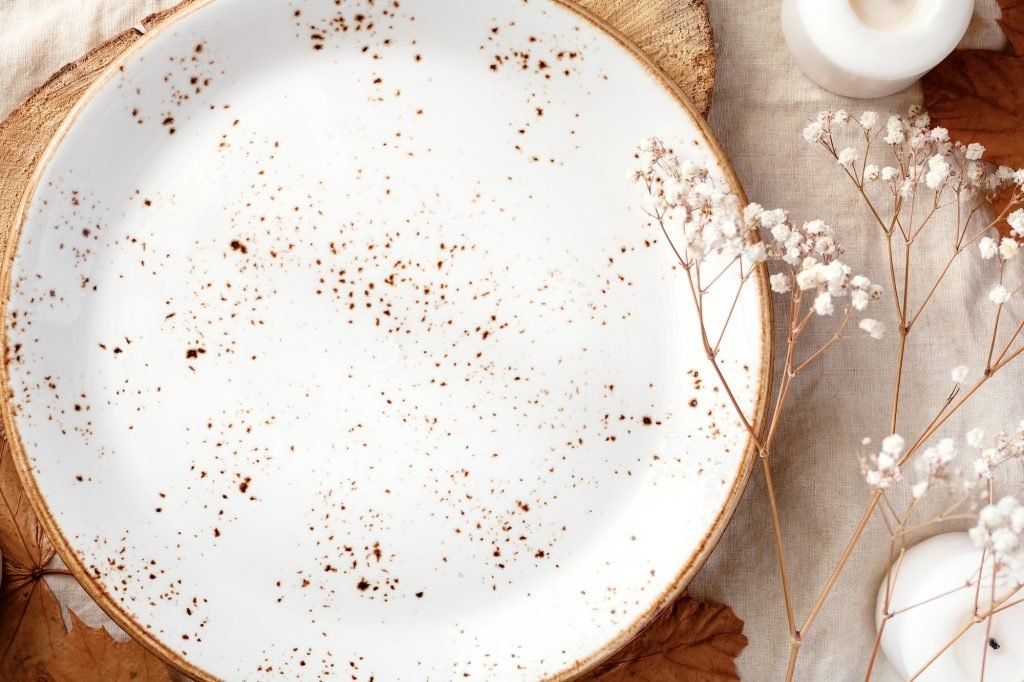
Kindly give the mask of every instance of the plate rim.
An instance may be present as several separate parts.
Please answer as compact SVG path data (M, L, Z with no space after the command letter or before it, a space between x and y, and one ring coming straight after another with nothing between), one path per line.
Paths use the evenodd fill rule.
M144 33L111 62L79 97L37 160L9 229L0 272L0 390L0 422L24 492L46 536L77 582L112 621L166 665L200 682L224 682L219 678L194 664L155 636L125 610L90 573L63 534L39 488L16 422L9 380L8 330L6 322L11 290L11 272L31 205L43 174L82 112L119 72L122 66L159 36L175 27L181 20L217 2L213 0L193 0L185 6L166 10L175 13ZM648 608L597 650L545 679L549 682L569 681L594 669L642 633L658 615L680 597L718 545L744 494L757 456L755 441L748 436L734 482L715 518L693 554ZM732 163L704 117L678 85L653 60L617 28L574 0L541 0L564 8L608 37L635 60L673 97L692 121L728 183L743 204L749 203ZM750 426L760 435L765 431L768 406L772 392L775 350L774 309L766 267L763 263L754 271L760 296L762 356L758 389Z

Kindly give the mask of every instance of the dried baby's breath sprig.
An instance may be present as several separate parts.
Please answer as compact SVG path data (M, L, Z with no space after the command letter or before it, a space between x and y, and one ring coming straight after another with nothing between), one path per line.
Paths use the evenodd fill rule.
M984 163L985 147L976 143L964 144L950 139L947 129L931 126L929 115L919 107L912 107L905 116L892 115L882 125L876 112L866 112L856 119L844 112L821 111L804 129L804 139L823 148L837 162L865 202L887 243L889 283L896 316L899 351L890 428L896 432L907 337L920 319L956 261L975 247L983 260L991 260L998 269L987 296L996 308L991 347L979 381L984 382L1024 350L1019 343L1024 324L1017 320L1006 337L1007 307L1024 289L1024 281L1017 256L1024 238L1024 171ZM910 277L913 250L921 236L934 226L937 213L956 218L947 261L933 276L931 285L914 292L915 278ZM994 200L1008 191L1009 199L995 206ZM922 443L916 443L907 454L913 455ZM963 386L968 397L975 387ZM1008 232L1000 233L999 225L1008 226Z
M636 155L640 167L631 172L632 179L644 187L649 199L648 212L657 224L684 271L689 285L704 348L737 412L764 458L768 456L778 423L778 419L795 377L838 341L854 315L864 312L871 303L881 299L882 288L862 275L857 275L840 259L843 251L835 230L821 219L795 224L784 209L768 210L756 203L743 204L724 177L718 177L709 167L680 157L657 137L641 142ZM742 292L758 268L767 265L773 272L768 283L773 292L788 299L789 329L782 382L766 436L756 433L732 393L717 358L732 315L728 315L720 329L711 330L705 311L706 299L715 287L734 286L726 310L733 310ZM798 360L797 351L806 329L814 318L834 318L834 331L828 341ZM875 319L863 318L858 325L871 339L882 339L885 325Z
M955 465L958 451L952 438L928 444L940 428L986 383L1024 352L1024 320L1016 319L1010 306L1024 287L1018 254L1024 234L1024 171L985 164L982 144L952 141L946 128L932 127L929 116L919 107L913 107L903 116L889 116L883 125L877 113L866 112L856 120L844 112L819 112L803 131L804 139L825 149L859 192L886 241L890 289L895 313L898 348L889 430L897 431L908 338L958 258L974 253L992 264L992 279L987 296L993 307L993 323L981 372L973 375L965 364L952 370L953 389L923 431L895 456L884 449L871 457L860 456L866 480L875 493L803 630L814 620L872 516L879 512L891 533L890 560L902 555L908 534L951 520L973 521L980 506L992 503L994 469L1019 458L1024 449L1024 434L1017 451L1015 437L1000 434L996 447L984 448L969 468ZM955 225L950 235L949 260L936 272L929 274L931 285L915 291L919 277L911 277L912 252L923 235L936 229L935 215L947 215ZM943 490L948 503L938 515L919 523L908 523L924 496ZM909 484L910 502L905 512L897 512L892 493L896 485ZM978 428L966 434L969 448L977 448L985 437ZM917 473L911 484L903 469L912 459ZM869 678L881 638L880 632L866 670Z
M980 429L974 429L967 433L967 443L972 449L980 450L980 454L973 460L973 470L974 480L968 479L967 484L968 490L978 489L992 480L996 469L1012 462L1024 464L1024 421L1021 421L1013 432L999 432L988 447L984 441L984 432Z
M972 522L969 536L980 550L977 570L955 591L966 590L973 595L972 615L950 639L940 646L928 660L910 679L916 679L954 643L978 623L989 623L994 615L1021 602L1019 595L1024 587L1024 506L1017 495L1004 496L998 503L993 501L993 471L1010 463L1024 461L1024 421L1012 432L999 432L989 446L981 429L971 429L965 436L968 451L982 451L972 462L964 459L953 438L944 438L925 447L916 462L917 476L914 482L904 480L895 462L905 450L905 440L891 435L878 457L883 466L864 468L866 483L882 495L881 517L889 533L889 557L892 568L887 575L876 640L869 662L868 674L877 655L883 631L891 620L903 613L946 596L949 592L928 597L920 602L893 609L893 598L898 585L908 536L932 529L948 521ZM911 523L925 495L943 494L941 511L922 521ZM909 502L900 510L899 496L894 494L900 485L910 485ZM966 368L955 368L954 381L966 379Z
M880 451L866 456L862 454L860 458L862 472L868 485L874 489L883 490L888 488L902 480L902 473L897 462L905 447L905 440L896 433L887 437L882 441ZM871 444L870 439L865 439L862 444L866 446Z
M716 178L707 167L679 158L659 139L643 141L637 152L642 167L633 173L634 180L643 183L651 198L649 210L658 223L685 270L694 272L694 283L707 282L698 293L705 293L721 277L697 278L698 271L711 267L723 269L736 265L742 282L747 281L756 266L767 262L775 272L769 282L774 293L787 294L812 303L811 308L818 316L830 316L839 307L845 318L853 311L861 312L880 297L882 289L862 275L853 275L850 267L840 260L842 252L835 230L820 219L797 224L792 222L788 213L781 209L767 210L755 202L743 206L724 178Z
M953 438L943 438L924 447L915 461L916 477L911 482L905 479L899 465L906 451L906 441L899 435L888 436L883 442L879 453L866 457L862 450L860 457L862 471L869 488L891 492L899 484L910 485L910 511L906 514L896 513L897 504L890 500L881 513L890 515L891 528L903 528L926 494L941 490L945 493L946 507L938 514L913 527L914 531L949 520L951 514L958 509L973 513L989 502L991 486L996 470L1012 463L1024 464L1024 420L1011 432L1000 432L989 442L981 428L974 428L967 432L964 439L966 449L960 450ZM870 439L864 439L863 445L870 445ZM969 460L964 461L967 454L974 454Z
M781 539L781 527L769 463L769 458L781 415L796 378L842 338L849 322L881 298L882 289L863 275L857 275L841 258L843 251L835 230L821 219L796 224L784 209L768 210L756 203L743 205L727 181L703 165L679 157L659 139L645 140L637 150L638 168L631 172L631 178L644 187L648 196L648 210L675 255L687 278L705 352L734 408L757 448L769 491L769 504L774 528L788 622L794 642L799 640ZM756 431L733 394L718 357L732 314L728 314L720 329L711 330L704 306L712 289L733 286L727 310L733 310L742 291L759 268L766 266L773 272L768 282L772 291L787 302L788 328L781 384L769 413L767 433ZM828 321L834 329L828 340L812 350L801 352L806 330L813 320ZM866 316L857 325L867 337L878 340L884 337L884 324Z
M916 106L903 115L883 118L871 111L855 116L846 111L820 112L803 129L803 139L824 149L863 199L886 242L888 281L898 351L885 433L909 432L899 420L908 339L957 259L971 253L993 268L988 296L994 321L985 357L972 366L960 365L950 372L953 388L917 437L888 436L876 450L866 440L860 454L861 468L873 495L831 574L802 622L796 622L769 457L779 421L795 378L840 339L850 320L882 296L882 289L845 265L834 228L819 220L796 225L785 211L743 205L725 182L705 167L680 159L659 140L644 141L638 154L641 165L631 176L648 189L651 213L678 258L690 285L705 349L725 391L758 447L765 477L790 638L790 655L786 680L792 680L800 648L873 518L878 514L890 532L890 564L903 555L909 534L949 521L977 522L979 510L993 505L993 471L1024 454L1024 426L1014 435L999 434L993 447L982 447L984 435L978 428L967 433L968 448L982 450L969 467L957 466L960 451L952 439L931 440L978 390L1024 353L1024 323L1012 305L1024 288L1019 253L1024 234L1024 170L986 165L983 145L952 141L946 128L932 127L928 114ZM739 281L732 307L759 264L771 268L770 289L788 302L788 329L781 383L770 412L767 434L761 439L737 403L720 368L718 354L725 329L710 335L704 315L705 298L714 284L738 279L722 277L734 268ZM919 277L911 277L912 253L922 235L933 231L937 214L951 216L949 259L938 271L925 274L926 286L918 289ZM985 525L984 550L999 570L1010 571L1016 550L1005 526ZM813 321L835 324L834 334L821 346L797 360L804 330ZM925 497L944 493L948 502L938 516L910 523ZM875 341L889 338L877 312L858 321L856 326ZM869 679L889 613L890 583L879 632L866 668ZM976 613L984 619L1014 604L1010 592ZM901 512L893 496L900 489L909 502ZM995 206L997 196L1010 197Z
M979 512L977 525L970 530L970 535L976 546L990 553L998 570L1019 589L1024 583L1024 505L1015 496L1005 496L997 503L986 506Z

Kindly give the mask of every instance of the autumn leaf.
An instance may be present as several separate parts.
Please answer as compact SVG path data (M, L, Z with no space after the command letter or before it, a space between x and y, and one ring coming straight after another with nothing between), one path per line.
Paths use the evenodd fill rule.
M637 681L664 682L723 682L740 680L734 660L747 645L747 637L742 634L743 622L726 606L704 604L684 594L633 641L611 659L580 679L586 682L614 682Z
M934 122L949 129L952 138L965 142L979 142L987 148L985 159L994 163L1016 166L1024 165L1024 58L1008 56L997 52L972 50L955 53L924 78L927 108Z
M1010 53L980 50L956 51L923 78L924 101L934 123L947 128L952 138L965 143L978 142L986 147L985 160L998 165L1006 165L1016 168L1024 167L1024 0L999 0L1002 13L999 23L1010 44ZM997 213L1012 197L1012 188L991 199ZM1010 226L1003 220L998 226L1000 234L1009 234Z
M54 550L45 536L23 491L6 439L0 434L0 547L3 551L3 571L0 583L0 679L9 680L45 679L44 670L46 662L53 656L66 634L59 604L43 579L47 565L54 556Z
M996 164L1024 167L1024 0L998 0L1002 11L1000 25L1010 41L1011 53L980 50L958 50L923 78L924 101L934 123L949 129L952 138L966 143L979 142L987 148L985 159Z
M140 645L132 640L123 643L115 642L103 628L90 628L85 624L71 611L72 630L64 639L55 657L48 663L47 670L54 682L117 682L130 680L134 682L171 682L171 678L167 667Z
M133 641L116 643L105 630L88 628L69 610L74 629L69 635L62 618L60 605L43 578L49 573L67 573L46 568L56 553L44 533L23 490L6 438L0 433L0 554L2 558L2 576L0 580L0 680L46 682L170 682L168 668L140 645Z
M1002 17L998 22L1009 41L1014 54L1018 56L1024 56L1024 0L1000 0L1000 5L1002 12Z

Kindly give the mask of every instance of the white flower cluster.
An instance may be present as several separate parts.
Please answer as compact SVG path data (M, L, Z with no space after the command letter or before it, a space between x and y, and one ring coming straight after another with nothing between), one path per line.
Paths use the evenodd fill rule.
M1015 226L1011 236L1003 237L998 241L991 237L986 236L979 240L978 247L982 258L986 260L992 259L998 256L1001 261L1006 262L1016 258L1021 247L1020 243L1013 235L1019 234ZM989 300L998 305L1007 304L1011 299L1014 293L1002 284L998 284L989 291ZM1010 215L1012 217L1017 213L1021 213L1021 220L1015 222L1024 223L1024 209L1019 209Z
M998 305L1006 304L1012 298L1012 294L1004 285L996 285L989 293L989 297L990 301Z
M874 319L868 318L864 318L859 322L859 327L875 340L879 340L884 338L885 328L884 323Z
M1024 237L1024 208L1013 210L1007 217L1007 221L1011 228L1011 234L1016 237Z
M854 147L837 148L833 135L837 126L859 128L868 141L879 138L893 150L895 165L883 167L873 164L865 164L859 177L862 183L881 181L887 183L895 194L908 199L923 186L936 192L951 188L966 197L978 192L995 193L1013 184L1024 188L1024 169L1017 170L1004 166L990 172L983 162L985 146L975 143L965 145L951 140L947 128L931 126L930 116L917 105L904 116L890 116L883 126L879 126L879 117L876 112L866 111L857 120L845 111L822 111L802 130L806 142L823 144L835 156L838 163L857 176L856 163L862 156ZM1024 209L1010 221L1018 236L1024 237Z
M835 112L823 111L818 114L815 119L806 126L803 131L803 138L809 143L815 143L825 141L831 133L833 121L845 126L854 122L867 132L871 131L879 122L878 113L869 111L864 112L860 118L856 119L848 112L843 109ZM848 150L853 153L856 159L856 151Z
M970 536L977 547L985 549L991 553L997 571L1019 584L1024 583L1024 507L1017 498L1007 495L996 504L986 506L980 511L977 525L970 529Z
M751 228L742 218L738 197L732 193L725 179L714 179L708 169L689 160L681 160L658 139L649 139L641 143L637 153L642 167L631 174L635 181L645 183L652 198L654 210L667 228L681 235L685 244L685 257L698 262L713 254L724 254L728 256L746 256L749 261L758 262L765 260L764 247L757 243Z
M744 262L754 264L771 261L783 269L770 277L772 291L782 294L796 290L814 293L813 308L819 316L833 315L841 298L846 299L851 310L863 312L871 301L880 299L881 288L862 276L853 274L849 266L838 259L842 252L834 229L819 219L796 225L783 209L767 210L755 202L740 209L739 199L724 180L715 180L707 168L679 158L659 139L650 139L641 143L637 155L642 167L631 174L632 180L645 184L652 198L652 210L673 239L680 235L684 244L684 265L699 262L713 254L742 258ZM885 327L876 320L861 320L860 327L875 339L881 338Z
M994 258L997 254L1003 261L1009 261L1016 257L1020 247L1019 242L1011 237L1004 237L998 241L990 237L985 237L977 242L982 258L987 260Z
M870 302L880 298L882 289L865 277L852 274L851 268L838 259L842 251L836 240L835 229L820 220L813 220L798 226L790 221L788 213L780 209L766 210L758 204L751 204L743 211L746 224L764 234L765 253L768 258L790 266L770 278L771 290L781 294L790 292L794 286L802 292L813 291L815 295L813 305L816 315L825 316L834 314L838 299L848 298L850 307L859 312L865 311ZM878 337L881 322L871 321L872 336Z
M913 498L920 498L934 485L938 483L949 483L956 473L951 465L957 454L954 442L951 438L944 438L935 446L928 447L917 461L917 467L920 479L912 488Z
M980 429L974 429L967 434L967 443L973 448L981 450L980 455L974 460L973 471L975 477L974 481L968 480L967 485L968 489L980 489L988 481L992 480L996 468L1012 460L1024 461L1024 419L1012 433L1001 432L996 435L991 446L986 447L984 441L984 432Z
M990 192L997 192L1013 185L1020 187L1024 187L1024 169L1016 169L1006 166L1000 166L987 177L985 187Z
M917 479L910 489L914 498L919 499L936 485L943 484L950 490L961 489L972 501L971 507L977 509L978 501L988 498L990 484L997 468L1012 461L1024 463L1024 419L1012 433L999 432L989 446L986 442L984 430L977 428L970 430L965 437L967 446L981 453L974 460L972 469L966 471L956 464L959 455L954 439L944 438L924 450L916 460ZM869 486L874 489L887 489L904 479L898 463L906 450L906 442L898 435L891 435L883 441L879 452L866 457L862 454L860 458L862 472ZM954 383L962 383L967 379L968 369L964 366L958 366L951 372ZM863 446L871 445L870 439L864 439Z
M990 197L1013 186L1016 202L1024 192L1024 170L1002 166L994 169L983 161L986 148L978 143L964 144L951 140L947 128L931 126L930 116L917 105L904 116L892 116L880 127L877 112L865 112L858 120L845 111L822 111L804 128L803 137L809 142L823 145L860 187L879 182L884 183L896 199L910 199L924 187L934 192L936 207L943 192L956 196L951 201L967 199L978 194ZM1010 227L1009 234L999 237L985 236L977 242L982 259L998 258L1004 262L1016 259L1024 239L1024 207L1008 212L1006 220ZM840 127L853 128L862 137L866 155L875 139L880 139L891 148L893 165L881 167L864 159L862 167L857 166L863 154L854 147L840 148L837 140ZM1013 298L1015 292L1001 284L989 290L990 302L1003 306Z
M898 465L898 461L905 448L905 441L901 436L894 434L882 440L880 451L869 456L861 458L861 464L862 472L868 485L874 489L883 490L902 480L902 474ZM870 440L865 440L864 445L870 444Z

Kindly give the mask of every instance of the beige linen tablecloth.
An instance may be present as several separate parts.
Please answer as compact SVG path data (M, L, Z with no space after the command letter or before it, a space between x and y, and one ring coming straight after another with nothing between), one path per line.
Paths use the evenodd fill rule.
M874 109L883 114L902 110L922 97L916 87L882 101L852 101L829 94L805 79L789 55L779 25L779 0L709 0L716 37L719 73L710 121L735 165L750 198L770 207L786 207L800 220L820 217L838 227L848 248L847 261L877 281L886 281L880 235L832 161L799 138L804 122L822 108ZM885 436L891 379L879 367L891 367L896 343L892 336L879 344L857 337L846 341L797 386L773 458L798 613L805 614L826 578L869 497L859 473L856 456L861 438ZM783 679L788 645L762 477L756 470L730 528L690 590L698 597L728 603L745 622L750 644L739 660L743 678L756 682ZM175 0L0 0L0 119L57 68L154 11L174 5ZM912 339L902 423L907 434L918 433L950 389L949 370L962 363L979 370L990 281L974 262L955 270ZM874 595L886 568L884 532L877 523L870 530L805 645L797 676L799 680L841 682L864 679L864 664L873 636ZM1024 414L1019 386L1024 373L1017 371L986 387L962 418L952 420L942 433L958 437L976 424L991 432L1014 425ZM993 48L1002 45L995 0L979 0L968 42L972 46ZM69 605L95 626L103 616L75 586L64 582L56 588ZM921 272L933 270L947 254L938 248L921 255ZM877 680L896 679L885 662L878 666ZM895 324L883 307L879 309L891 330ZM819 341L830 331L819 329Z

